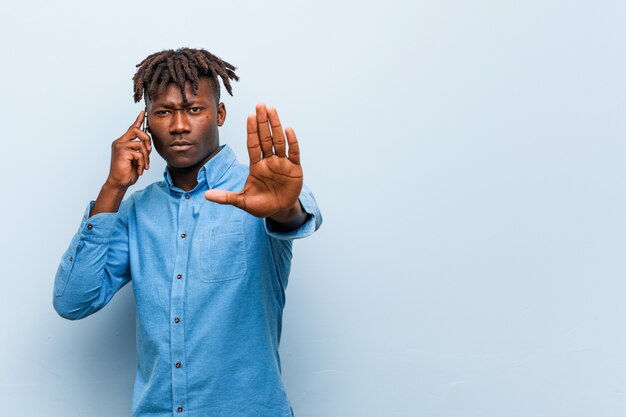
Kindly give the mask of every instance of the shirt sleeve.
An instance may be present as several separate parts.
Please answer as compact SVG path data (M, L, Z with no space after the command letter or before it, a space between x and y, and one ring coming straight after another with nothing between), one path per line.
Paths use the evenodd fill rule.
M83 318L99 310L106 305L117 291L130 281L128 246L128 225L124 219L127 205L123 202L118 213L102 213L89 217L89 213L94 204L93 200L87 207L79 228L62 258L55 277L53 303L55 309L62 317L73 320Z
M271 219L268 218L264 219L265 229L268 235L274 238L282 240L290 240L304 238L314 233L322 225L322 216L316 201L310 189L304 185L300 195L299 200L305 212L309 215L306 222L296 229L288 232L277 232Z

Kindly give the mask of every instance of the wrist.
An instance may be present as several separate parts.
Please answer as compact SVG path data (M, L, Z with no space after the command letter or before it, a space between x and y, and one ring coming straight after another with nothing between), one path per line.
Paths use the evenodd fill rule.
M280 210L268 217L277 222L284 222L288 221L297 215L302 209L299 199L295 201L297 202L292 206L286 209Z
M125 194L129 187L128 185L122 185L117 183L109 178L108 177L102 187L102 190L112 193L123 194Z
M296 229L302 225L307 221L309 214L304 210L298 198L295 204L290 209L282 210L269 217L272 223L274 230L278 232L288 232Z
M117 212L128 187L121 187L107 180L102 187L98 196L89 214L90 217L96 214L103 213L112 213Z

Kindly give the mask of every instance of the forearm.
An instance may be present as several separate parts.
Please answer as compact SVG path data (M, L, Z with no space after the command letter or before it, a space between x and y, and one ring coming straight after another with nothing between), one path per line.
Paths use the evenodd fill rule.
M65 254L57 271L55 279L55 292L53 300L53 305L58 314L64 318L74 320L83 318L97 311L101 307L97 300L100 298L103 280L105 254L95 254L90 244L81 242L80 253L72 245Z
M89 214L89 218L100 213L114 213L118 212L121 203L127 190L128 189L115 186L107 181L102 187Z
M69 319L79 319L87 316L97 311L107 303L116 291L124 285L129 279L127 256L127 240L124 233L125 228L117 222L118 214L102 214L93 218L87 217L91 207L88 207L78 230L62 258L55 277L53 304L56 311L63 317ZM114 227L119 231L114 233Z

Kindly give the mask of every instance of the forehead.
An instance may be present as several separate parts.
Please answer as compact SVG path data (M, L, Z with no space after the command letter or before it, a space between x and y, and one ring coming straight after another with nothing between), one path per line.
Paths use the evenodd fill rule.
M215 99L213 83L213 80L203 77L199 79L197 92L195 95L190 81L185 81L185 95L188 102L195 101L207 101L211 102ZM159 94L158 91L152 99L147 98L147 104L158 105L180 105L184 104L183 96L180 88L178 84L171 82Z

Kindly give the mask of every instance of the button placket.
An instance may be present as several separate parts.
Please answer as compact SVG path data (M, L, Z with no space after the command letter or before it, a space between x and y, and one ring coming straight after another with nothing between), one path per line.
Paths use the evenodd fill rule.
M174 266L173 282L171 287L170 338L172 364L176 371L172 373L172 397L178 413L182 413L187 403L187 389L186 372L182 365L185 360L185 344L184 325L181 320L184 316L184 300L189 260L189 236L187 232L190 226L189 222L193 219L192 212L192 204L188 204L187 194L179 195L178 214L178 236L176 244L176 258Z

